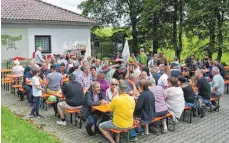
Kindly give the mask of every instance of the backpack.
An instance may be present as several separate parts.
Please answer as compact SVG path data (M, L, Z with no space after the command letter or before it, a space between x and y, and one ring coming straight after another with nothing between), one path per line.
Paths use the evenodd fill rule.
M94 117L96 121L96 122L95 124L91 123L87 123L86 127L85 125L86 132L87 132L89 136L93 136L97 134L97 133L101 133L100 132L98 128L98 125L103 122L110 120L110 114L100 114L100 116L94 115Z

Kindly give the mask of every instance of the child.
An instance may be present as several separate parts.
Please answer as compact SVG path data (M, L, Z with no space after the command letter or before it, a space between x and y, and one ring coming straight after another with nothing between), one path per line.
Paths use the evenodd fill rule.
M35 104L30 114L29 113L30 117L30 118L37 117L42 117L39 113L40 103L42 92L43 91L45 90L42 88L40 83L39 80L40 69L35 67L35 68L32 69L32 72L34 76L32 78L32 92L35 100Z

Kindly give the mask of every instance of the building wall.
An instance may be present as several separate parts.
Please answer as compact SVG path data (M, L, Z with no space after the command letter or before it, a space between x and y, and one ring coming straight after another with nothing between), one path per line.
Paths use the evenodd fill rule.
M16 50L13 52L16 53L12 56L18 55L16 56L24 56L30 58L31 58L33 53L35 50L35 36L38 35L50 35L51 37L51 44L52 54L63 54L64 52L64 48L63 48L66 42L74 43L76 41L84 41L87 46L89 50L89 55L91 54L90 50L91 46L90 41L91 36L90 35L90 27L88 26L79 26L59 25L54 25L28 24L2 24L2 35L5 30L5 33L9 33L12 35L20 35L20 33L28 36L23 36L22 40L26 40L24 41L16 42L17 48L18 46L18 51ZM14 30L16 29L24 29L22 30ZM19 43L23 43L24 44L19 44Z
M5 44L1 44L1 60L5 59L9 59L11 57L20 56L25 57L29 57L28 48L28 29L26 28L15 27L9 28L5 28L3 24L2 23L1 35L9 35L11 37L17 37L21 35L21 39L22 40L14 41L16 49L12 48L9 46L8 45L9 39L6 45ZM7 40L6 38L5 40Z

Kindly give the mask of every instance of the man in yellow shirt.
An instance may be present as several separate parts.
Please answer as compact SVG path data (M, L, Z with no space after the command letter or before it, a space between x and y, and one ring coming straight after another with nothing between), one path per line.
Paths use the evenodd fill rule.
M133 118L133 114L135 107L135 103L134 98L128 95L127 92L127 87L126 83L120 83L119 86L119 91L120 95L113 98L111 104L111 110L113 113L113 119L102 123L99 126L99 128L102 134L108 139L110 143L115 143L109 132L109 129L124 130L131 128L133 124L134 119ZM120 136L120 134L117 134L116 137L116 142L119 142Z

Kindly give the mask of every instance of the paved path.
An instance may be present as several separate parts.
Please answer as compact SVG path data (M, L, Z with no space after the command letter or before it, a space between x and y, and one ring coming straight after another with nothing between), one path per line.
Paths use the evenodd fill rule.
M191 124L180 121L176 126L176 131L174 132L169 131L168 133L162 134L158 136L151 134L147 136L139 136L139 140L137 142L142 143L140 142L151 143L207 143L229 143L229 94L223 96L220 101L221 109L220 107L220 112L207 113L207 115L203 118L193 118L193 122ZM62 126L55 124L58 118L54 116L54 112L53 112L52 108L48 108L48 111L44 111L43 109L40 109L40 114L44 115L44 119L33 119L32 122L40 128L57 137L64 143L102 143L107 141L98 135L92 137L88 136L83 125L82 129L79 129L69 122L67 126ZM30 113L31 109L26 101L21 102L18 97L13 95L6 91L2 90L2 105L9 108L13 112L19 115L25 119L29 119L28 114ZM6 118L1 120L7 120Z

